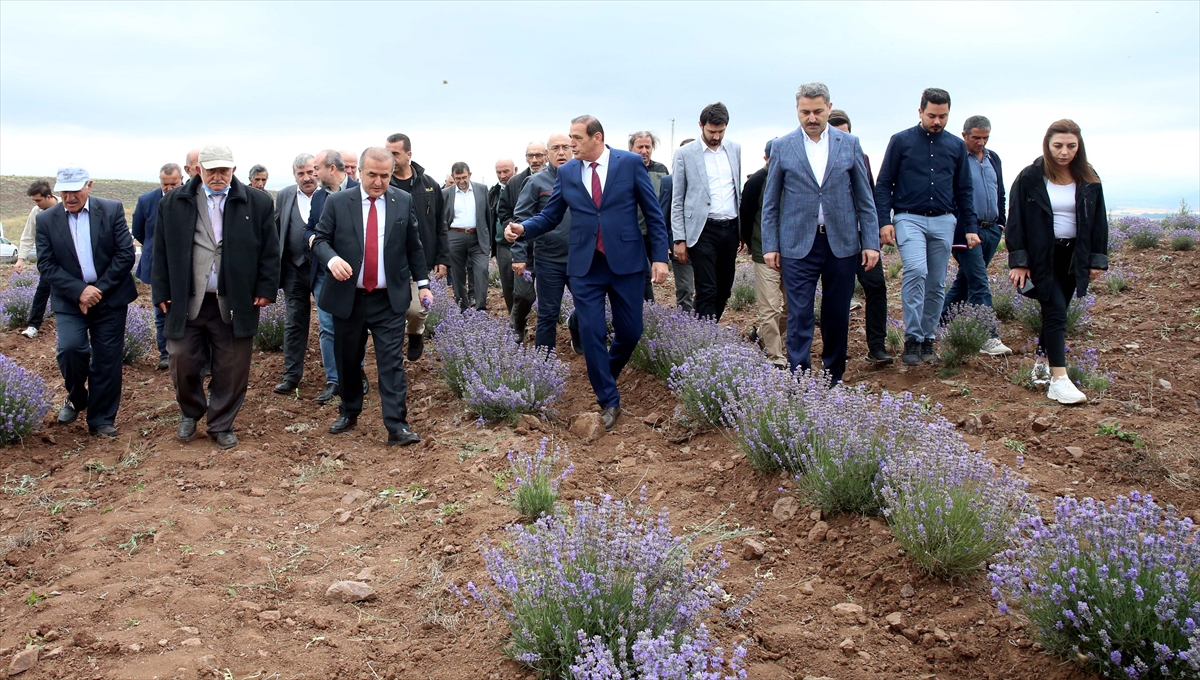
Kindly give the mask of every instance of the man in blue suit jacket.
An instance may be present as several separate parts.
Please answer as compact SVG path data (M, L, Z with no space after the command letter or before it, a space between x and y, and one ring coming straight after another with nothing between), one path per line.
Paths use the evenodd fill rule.
M177 163L167 163L159 170L160 188L145 193L138 197L133 216L132 235L142 246L142 253L135 271L137 278L145 284L151 284L151 275L154 234L159 202L166 193L182 185L182 170ZM159 308L155 307L154 312L156 331L156 340L160 356L156 370L166 370L169 366L168 356L163 328L165 315Z
M522 224L509 223L505 235L511 243L521 237L531 240L558 227L569 207L573 222L568 241L567 273L576 309L589 378L600 405L605 430L610 432L620 414L620 396L615 382L640 339L643 329L642 309L645 268L648 260L645 243L638 225L638 207L644 216L651 248L653 282L662 283L666 278L667 232L660 204L642 158L638 154L612 149L604 143L604 130L596 118L586 115L573 119L569 135L574 158L559 169L549 201L540 213ZM605 298L612 303L614 339L610 349L607 345Z
M828 120L832 109L828 89L823 83L806 83L797 90L797 113L802 127L772 142L762 209L762 248L766 265L782 271L788 306L787 349L791 369L811 369L810 350L813 336L815 288L819 279L823 286L821 325L823 343L822 362L834 385L842 379L846 363L849 310L859 258L867 271L877 265L879 258L879 236L876 226L874 202L864 156L857 137L828 126Z
M136 255L121 202L89 196L92 183L87 171L76 166L59 169L54 191L60 193L62 202L36 216L37 267L41 276L50 282L52 307L57 316L57 360L69 398L58 415L59 424L74 423L80 410L86 409L90 435L119 436L114 424L120 401L127 306L138 297L131 272Z

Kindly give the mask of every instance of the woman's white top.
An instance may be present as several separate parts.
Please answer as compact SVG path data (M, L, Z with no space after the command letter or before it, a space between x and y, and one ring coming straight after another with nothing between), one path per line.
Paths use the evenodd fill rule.
M1053 221L1054 235L1056 239L1068 239L1075 238L1077 234L1076 193L1076 184L1060 185L1055 184L1046 179L1046 185L1053 213Z

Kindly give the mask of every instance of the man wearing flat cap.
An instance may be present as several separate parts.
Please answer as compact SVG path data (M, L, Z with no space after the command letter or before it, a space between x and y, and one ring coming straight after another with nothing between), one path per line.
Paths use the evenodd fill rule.
M258 328L260 308L274 301L278 290L280 266L278 235L274 227L274 208L269 194L252 190L234 176L235 164L229 147L212 143L201 150L198 161L199 171L180 189L165 195L159 205L152 271L152 302L165 313L164 334L167 338L170 370L181 415L176 437L184 442L195 436L197 420L207 414L207 434L224 450L238 445L232 426L246 395L254 336ZM212 377L206 398L202 376L206 359L205 342L212 350Z
M136 254L121 202L90 196L92 182L87 171L77 166L58 169L54 190L63 200L36 217L37 267L42 278L49 281L52 307L57 316L57 360L69 398L57 417L60 424L75 422L79 411L86 409L89 434L115 437L119 434L114 425L121 395L124 334L128 304L138 296L131 274Z

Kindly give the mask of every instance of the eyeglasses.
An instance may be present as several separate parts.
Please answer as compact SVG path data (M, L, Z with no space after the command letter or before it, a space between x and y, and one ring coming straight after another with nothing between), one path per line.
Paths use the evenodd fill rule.
M524 156L528 159L536 159L545 158L547 154L541 153L528 153Z
M569 150L570 146L565 144L563 145L557 145L549 147L550 152L565 150Z

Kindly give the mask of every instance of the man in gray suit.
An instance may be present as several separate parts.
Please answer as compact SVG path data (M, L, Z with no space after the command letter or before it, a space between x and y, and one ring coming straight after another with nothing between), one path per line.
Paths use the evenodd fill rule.
M674 155L671 218L674 258L681 264L692 263L695 288L694 309L698 315L720 319L732 290L739 239L738 207L741 199L740 145L724 138L729 116L727 108L719 102L704 108L700 116L701 138L677 150Z
M312 289L311 258L305 239L305 231L309 222L312 200L318 186L314 155L303 152L295 158L292 166L296 183L279 191L276 202L275 222L279 237L281 262L280 281L286 297L286 311L284 341L284 370L281 382L274 386L274 392L285 395L294 393L302 379L310 326Z
M791 369L809 370L814 324L814 300L817 281L822 283L821 331L823 340L822 361L833 385L842 379L846 365L849 309L859 260L867 271L878 265L880 245L869 175L858 138L827 125L832 108L828 89L823 83L803 83L796 93L797 113L802 127L772 142L762 207L762 247L765 264L781 271L788 301L787 350Z
M465 310L470 304L468 292L473 296L474 307L479 310L485 310L488 287L488 272L492 233L487 187L480 183L471 181L471 172L466 162L453 163L451 170L453 185L443 188L445 219L449 226L450 274L455 297L461 308ZM468 274L472 280L468 285Z

